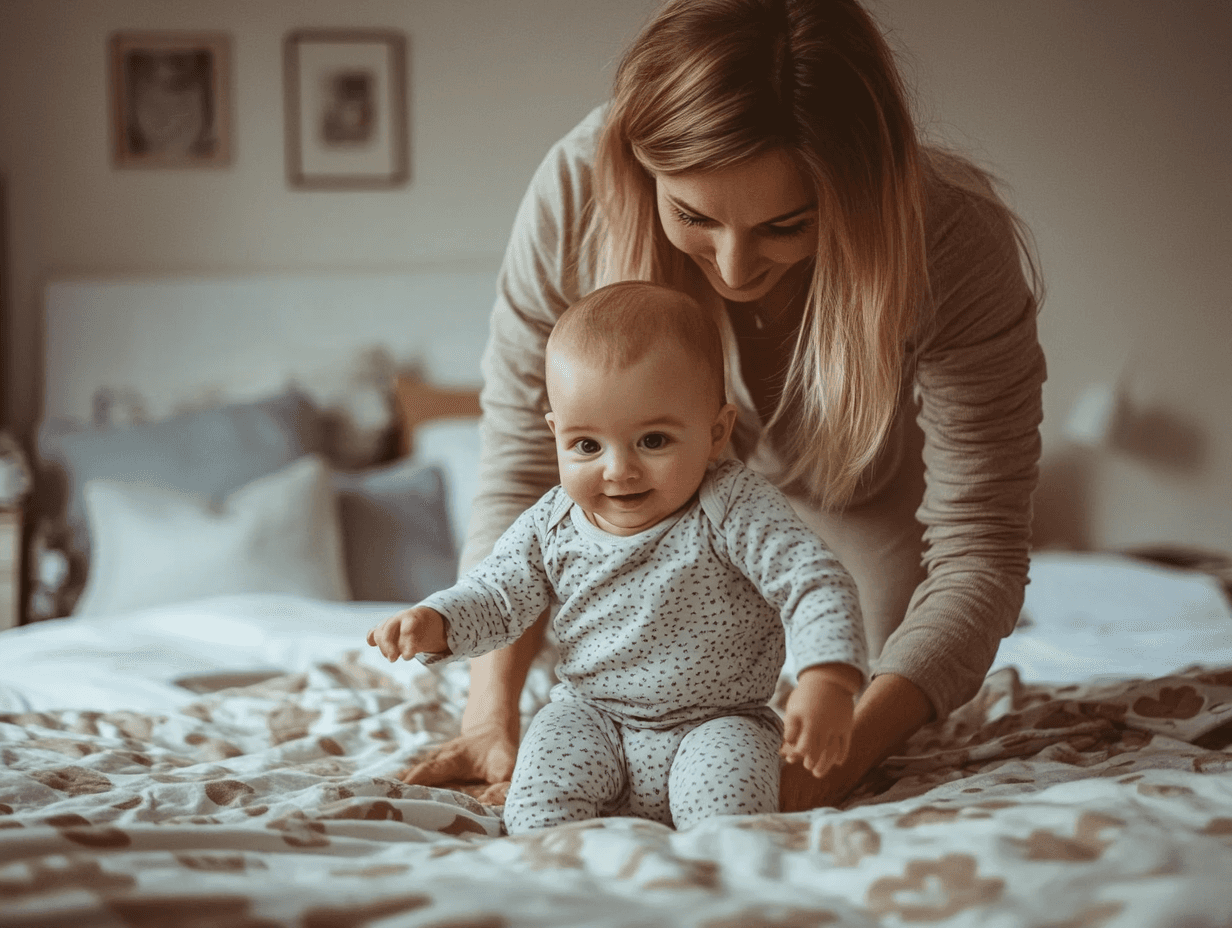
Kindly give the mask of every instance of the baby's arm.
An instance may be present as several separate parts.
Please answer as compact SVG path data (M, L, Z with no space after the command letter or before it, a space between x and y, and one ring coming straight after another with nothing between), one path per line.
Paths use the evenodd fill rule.
M410 660L419 652L447 657L449 652L444 619L436 610L421 605L409 608L386 619L368 633L367 640L368 644L379 648L383 656L393 662L400 656L405 660Z
M502 535L492 553L450 587L428 595L419 604L387 618L368 634L368 643L379 648L385 657L394 662L399 657L409 660L418 653L425 664L456 657L476 657L516 641L550 604L554 590L546 569L539 528L547 520L556 499L554 490L525 512Z
M798 683L786 704L784 740L780 753L789 763L800 762L815 777L822 777L830 768L845 761L850 745L854 696L863 682L863 673L855 666L839 663L828 663L809 666L798 673Z
M714 498L723 507L722 540L731 563L746 576L771 606L778 610L787 629L790 649L802 670L785 711L785 735L781 753L790 763L800 762L813 776L820 776L847 756L852 728L854 696L865 681L866 647L856 585L852 577L822 541L798 518L786 497L763 478L737 465L729 465L713 485Z

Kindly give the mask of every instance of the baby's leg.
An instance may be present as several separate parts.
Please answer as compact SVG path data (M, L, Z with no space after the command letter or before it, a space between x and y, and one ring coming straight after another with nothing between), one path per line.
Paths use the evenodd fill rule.
M676 829L684 829L708 817L721 814L750 814L778 812L780 765L778 753L782 739L782 731L769 709L766 716L742 715L713 719L694 728L683 738L670 772L669 785L671 813Z
M623 775L624 763L617 728L607 717L580 701L563 700L549 703L535 715L520 748L504 810L504 820L507 832L513 834L566 822L590 819L609 811L618 800L625 787Z
M629 791L628 804L616 810L616 814L635 816L668 825L673 824L669 800L669 777L677 751L689 727L685 726L661 730L620 727Z

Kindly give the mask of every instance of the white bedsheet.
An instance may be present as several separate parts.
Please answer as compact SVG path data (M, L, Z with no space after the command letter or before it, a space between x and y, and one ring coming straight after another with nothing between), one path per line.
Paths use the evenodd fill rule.
M491 928L860 928L927 924L947 928L1165 928L1232 925L1232 749L1232 667L1150 681L1056 687L1023 685L1011 669L991 675L978 696L944 722L923 728L900 756L888 759L841 809L754 816L718 816L683 832L631 818L601 818L514 837L501 837L500 808L482 806L461 792L402 784L397 773L415 754L458 731L457 699L441 673L428 668L406 686L346 656L249 687L206 693L176 710L0 713L0 926L122 925L127 926L487 926Z
M296 673L350 650L362 650L361 660L388 672L390 667L363 640L369 628L399 606L379 603L333 603L292 596L259 594L215 598L115 615L49 621L0 633L0 711L38 711L75 708L152 710L189 704L196 695L172 682L186 675L251 671ZM1199 662L1212 666L1232 665L1232 609L1215 579L1202 574L1159 567L1111 555L1043 553L1034 555L1022 624L1001 646L993 670L1014 666L1027 682L1075 683L1101 676L1160 677ZM465 688L465 666L450 665L460 687ZM400 664L394 675L418 673L417 667ZM534 690L547 691L548 679L531 679Z
M1232 619L1217 586L1135 564L1039 559L1024 625L1008 640L998 662L1031 665L1026 676L1055 681L1087 672L1154 678L1153 669L1203 663L1212 670L1131 682L1031 685L1010 669L991 674L979 695L943 722L928 726L869 776L840 810L712 819L682 833L634 819L597 819L525 836L501 838L500 808L481 806L462 793L402 785L397 772L423 749L456 734L466 681L466 665L387 664L362 641L368 628L392 607L378 604L332 604L275 595L220 598L125 615L45 623L0 634L0 925L360 924L706 928L901 925L1126 928L1232 924L1232 658ZM193 693L172 682L185 675L264 670L287 673L248 687ZM547 666L539 664L523 701L524 716L546 697Z
M1223 666L1232 664L1232 606L1218 581L1206 574L1160 566L1112 554L1041 552L1033 554L1020 627L1002 643L992 670L1014 666L1023 680L1035 682L1077 683L1101 677L1161 677L1192 665Z
M366 631L398 606L376 603L337 603L273 594L254 594L206 599L120 614L56 620L16 628L0 634L0 711L42 711L68 708L153 710L185 705L198 697L172 681L185 676L232 671L300 672L349 650L364 649ZM381 660L374 650L363 660Z

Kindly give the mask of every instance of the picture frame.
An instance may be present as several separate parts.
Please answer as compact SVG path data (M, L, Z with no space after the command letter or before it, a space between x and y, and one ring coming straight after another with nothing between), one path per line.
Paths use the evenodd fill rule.
M406 38L399 32L387 30L343 30L299 29L286 34L284 45L286 167L289 186L300 189L373 189L399 187L409 180L407 97Z
M122 168L220 168L231 161L230 37L224 33L123 31L111 34L109 45L109 79L113 165Z

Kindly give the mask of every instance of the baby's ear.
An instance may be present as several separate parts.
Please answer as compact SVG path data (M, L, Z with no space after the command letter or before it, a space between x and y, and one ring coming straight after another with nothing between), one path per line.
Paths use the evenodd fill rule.
M717 460L724 451L732 433L737 416L737 410L734 404L727 403L719 411L711 427L711 434L712 442L710 460Z
M545 419L553 435L556 433L556 427L554 414L550 411L545 414Z

